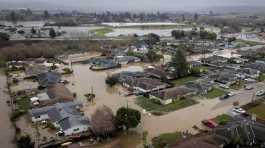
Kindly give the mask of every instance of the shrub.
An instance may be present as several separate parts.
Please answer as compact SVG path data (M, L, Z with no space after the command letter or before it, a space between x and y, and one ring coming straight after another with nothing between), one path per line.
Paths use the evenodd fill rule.
M114 86L117 82L118 84L118 78L114 76L108 76L105 81L106 85L107 83L110 87Z

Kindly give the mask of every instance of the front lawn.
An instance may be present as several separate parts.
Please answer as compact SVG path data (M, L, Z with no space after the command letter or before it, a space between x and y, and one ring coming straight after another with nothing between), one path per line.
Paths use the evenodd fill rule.
M141 96L136 99L136 103L144 109L151 112L156 115L162 115L162 114L170 112L183 108L196 104L197 102L191 99L185 99L172 102L171 104L165 105L160 104L158 101L152 100L148 98Z
M219 88L214 88L209 92L207 93L206 97L211 99L214 98L222 96L226 94L226 91L223 90Z
M264 103L260 103L260 104L256 106L251 108L248 110L246 111L249 113L258 115L257 116L257 117L263 120L265 120L265 104Z
M169 133L163 134L153 138L152 141L152 145L153 143L154 148L162 148L167 147L174 144L183 139L183 138L180 132L176 132L172 133Z
M197 80L198 78L199 77L189 76L185 76L187 77L180 78L176 80L173 81L174 84L178 86L184 85L185 83Z
M228 122L232 121L232 117L228 115L224 114L220 115L219 115L213 119L216 123L223 125L227 124Z

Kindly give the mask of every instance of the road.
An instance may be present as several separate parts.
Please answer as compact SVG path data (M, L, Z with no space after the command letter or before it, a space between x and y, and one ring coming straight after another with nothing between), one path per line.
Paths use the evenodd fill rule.
M246 104L252 101L252 97L255 92L261 88L265 87L265 83L258 83L254 85L255 89L251 90L242 90L238 91L236 95L231 97L226 100L219 100L219 98L211 99L200 99L199 101L200 103L183 109L172 112L166 115L160 116L144 116L142 124L143 128L148 131L150 137L158 136L163 133L178 131L184 131L182 132L188 131L194 134L198 132L192 128L195 125L199 127L201 126L201 121L205 119L213 118L219 115L229 112L233 107L233 102L238 101L240 105Z

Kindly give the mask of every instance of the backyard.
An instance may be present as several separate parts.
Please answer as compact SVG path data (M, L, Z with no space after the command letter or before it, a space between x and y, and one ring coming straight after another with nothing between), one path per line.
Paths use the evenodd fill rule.
M198 77L191 76L187 76L187 77L180 78L176 80L173 81L173 82L176 86L180 86L183 85L188 82L194 81L198 79Z
M142 96L141 96L136 99L136 104L137 104L146 110L151 112L156 115L160 115L177 110L183 108L196 104L197 102L191 99L186 99L175 101L167 105L163 105L158 102Z
M261 103L256 106L252 107L246 111L249 113L254 114L259 118L263 120L265 120L265 104L263 103Z
M222 96L226 94L226 91L223 90L219 88L214 87L210 92L209 91L205 97L211 99Z

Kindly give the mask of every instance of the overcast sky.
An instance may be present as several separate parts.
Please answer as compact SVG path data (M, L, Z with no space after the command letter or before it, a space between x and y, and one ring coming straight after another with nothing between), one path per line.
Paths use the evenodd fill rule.
M26 8L49 9L75 9L97 11L108 11L106 10L114 11L112 10L120 11L129 10L133 11L136 10L147 11L154 10L152 11L160 10L160 11L164 10L168 11L181 10L193 10L207 8L212 7L235 6L265 6L265 0L0 0L0 8Z

